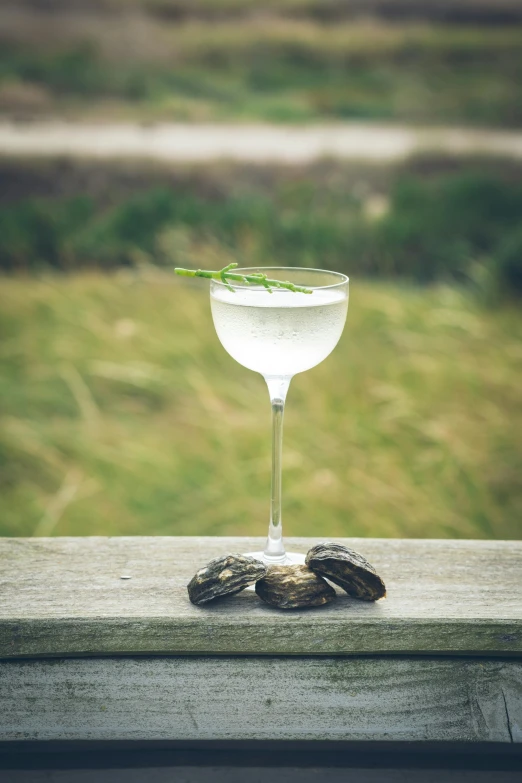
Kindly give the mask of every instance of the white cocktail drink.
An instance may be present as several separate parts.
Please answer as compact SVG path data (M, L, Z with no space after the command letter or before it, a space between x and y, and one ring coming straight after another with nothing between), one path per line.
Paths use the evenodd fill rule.
M238 363L267 377L289 377L314 367L329 355L339 341L346 319L348 300L346 292L328 288L315 290L312 294L298 293L286 290L276 290L269 294L265 289L253 290L236 289L232 292L223 286L214 288L211 298L212 313L218 337L227 351Z

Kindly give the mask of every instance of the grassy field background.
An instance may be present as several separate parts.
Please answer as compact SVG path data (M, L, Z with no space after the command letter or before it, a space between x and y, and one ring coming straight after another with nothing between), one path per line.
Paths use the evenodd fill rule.
M270 423L268 395L261 377L238 366L222 349L213 330L205 282L188 285L159 270L137 273L125 270L110 276L96 274L1 280L1 376L2 415L0 434L2 512L0 530L2 535L181 534L265 534L267 524L270 472ZM518 384L522 362L522 318L512 306L486 312L466 295L448 287L420 289L352 280L350 316L340 345L322 365L294 379L288 399L284 457L284 525L287 534L507 538L519 536L522 508L520 431L522 419Z
M512 160L433 157L385 167L325 160L308 167L238 166L222 163L199 167L57 160L0 160L0 535L266 534L270 486L270 413L263 378L238 366L219 344L212 325L206 284L174 278L173 265L219 268L233 259L246 266L276 263L338 269L351 276L351 305L345 334L335 352L322 365L294 379L289 393L284 448L284 527L287 535L518 538L521 533L522 406L519 392L522 363L522 167ZM357 120L397 123L513 128L522 127L522 9L516 0L478 1L312 0L91 0L6 0L0 8L0 120L28 121L59 117L80 120L318 123Z
M520 215L522 196L520 167L499 160L464 162L448 159L418 159L390 168L324 162L305 168L234 166L151 168L138 164L2 161L0 171L5 186L0 197L0 392L2 403L0 426L1 535L134 534L264 534L267 523L270 475L270 420L268 396L262 378L238 366L220 347L211 322L206 282L187 283L172 275L173 264L218 269L232 258L248 265L277 263L342 269L352 277L350 316L341 344L324 364L294 379L289 395L285 445L284 516L287 534L517 538L522 514L519 376L522 365Z
M486 26L469 17L464 24L433 23L421 18L390 24L381 18L345 20L340 3L337 15L322 21L305 4L299 16L270 5L254 15L242 13L239 5L213 4L224 15L208 19L197 5L191 13L170 14L151 3L137 10L136 4L59 7L50 6L45 11L8 4L0 13L0 114L23 119L60 115L76 119L157 121L164 120L208 122L213 121L325 122L357 119L426 124L457 124L500 127L522 126L522 26L517 24Z

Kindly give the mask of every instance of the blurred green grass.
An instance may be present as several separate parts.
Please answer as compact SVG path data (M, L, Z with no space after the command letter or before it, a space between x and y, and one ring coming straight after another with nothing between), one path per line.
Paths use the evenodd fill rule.
M522 26L496 27L418 24L389 25L381 21L322 24L313 19L297 20L271 17L233 18L218 22L189 19L183 22L100 13L86 16L58 13L23 22L5 27L0 50L0 112L24 117L59 114L78 118L146 120L303 122L359 119L415 123L521 127L522 123Z
M284 526L288 535L519 538L522 512L519 378L522 361L522 319L513 302L522 293L521 166L507 161L412 160L398 167L368 167L329 161L295 169L218 164L199 169L62 161L0 160L0 269L13 275L0 277L0 535L266 534L269 507L270 413L264 381L230 360L214 335L205 284L182 283L165 270L174 263L213 267L235 258L242 264L283 263L343 269L352 277L352 299L345 335L330 359L292 382L285 427ZM469 5L465 25L381 21L348 21L347 5L337 0L288 0L262 8L247 0L101 0L95 6L77 1L74 13L60 0L42 14L30 0L20 2L21 13L0 9L0 113L19 119L59 115L82 119L308 122L357 119L417 123L518 127L522 126L522 26L478 26Z
M270 471L270 422L268 396L261 377L238 366L219 345L211 320L206 283L187 284L158 269L140 274L125 269L117 274L2 278L0 282L1 373L0 474L2 500L1 535L235 534L264 535L267 526ZM363 283L353 278L348 323L340 345L322 365L294 379L288 399L284 456L284 524L287 535L518 538L522 511L519 379L522 361L522 318L513 307L484 311L473 300L447 286L419 289L381 283Z

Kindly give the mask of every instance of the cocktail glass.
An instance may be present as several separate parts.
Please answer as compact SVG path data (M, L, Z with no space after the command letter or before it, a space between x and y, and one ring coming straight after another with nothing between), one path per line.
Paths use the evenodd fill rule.
M349 278L340 273L306 268L265 267L256 269L237 269L233 271L248 274L261 272L272 278L313 289L311 294L273 288L271 293L262 286L227 283L211 279L210 290L212 315L217 334L226 351L240 364L263 375L268 387L272 409L272 458L271 511L267 543L263 552L249 553L268 564L285 565L304 562L303 555L285 552L282 534L282 440L285 400L292 377L317 365L331 353L340 339L347 316L349 288Z

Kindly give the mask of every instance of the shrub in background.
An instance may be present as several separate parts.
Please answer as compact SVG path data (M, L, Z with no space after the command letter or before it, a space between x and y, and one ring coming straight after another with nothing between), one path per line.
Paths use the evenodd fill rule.
M477 261L489 271L480 281L501 296L522 294L521 267L522 232L518 224L522 209L522 184L489 172L473 170L442 173L432 178L400 174L391 185L387 210L376 220L365 216L366 191L358 193L354 183L339 176L319 182L303 172L290 183L276 180L268 183L223 177L220 187L203 187L195 178L178 181L170 187L146 182L136 190L122 192L116 199L73 195L52 199L23 199L0 210L0 268L6 271L39 269L45 267L67 270L90 265L107 269L136 263L137 259L168 266L179 263L202 266L203 248L213 248L216 263L232 258L247 266L277 264L330 268L361 276L406 279L422 283L476 280ZM164 242L166 232L172 241Z

